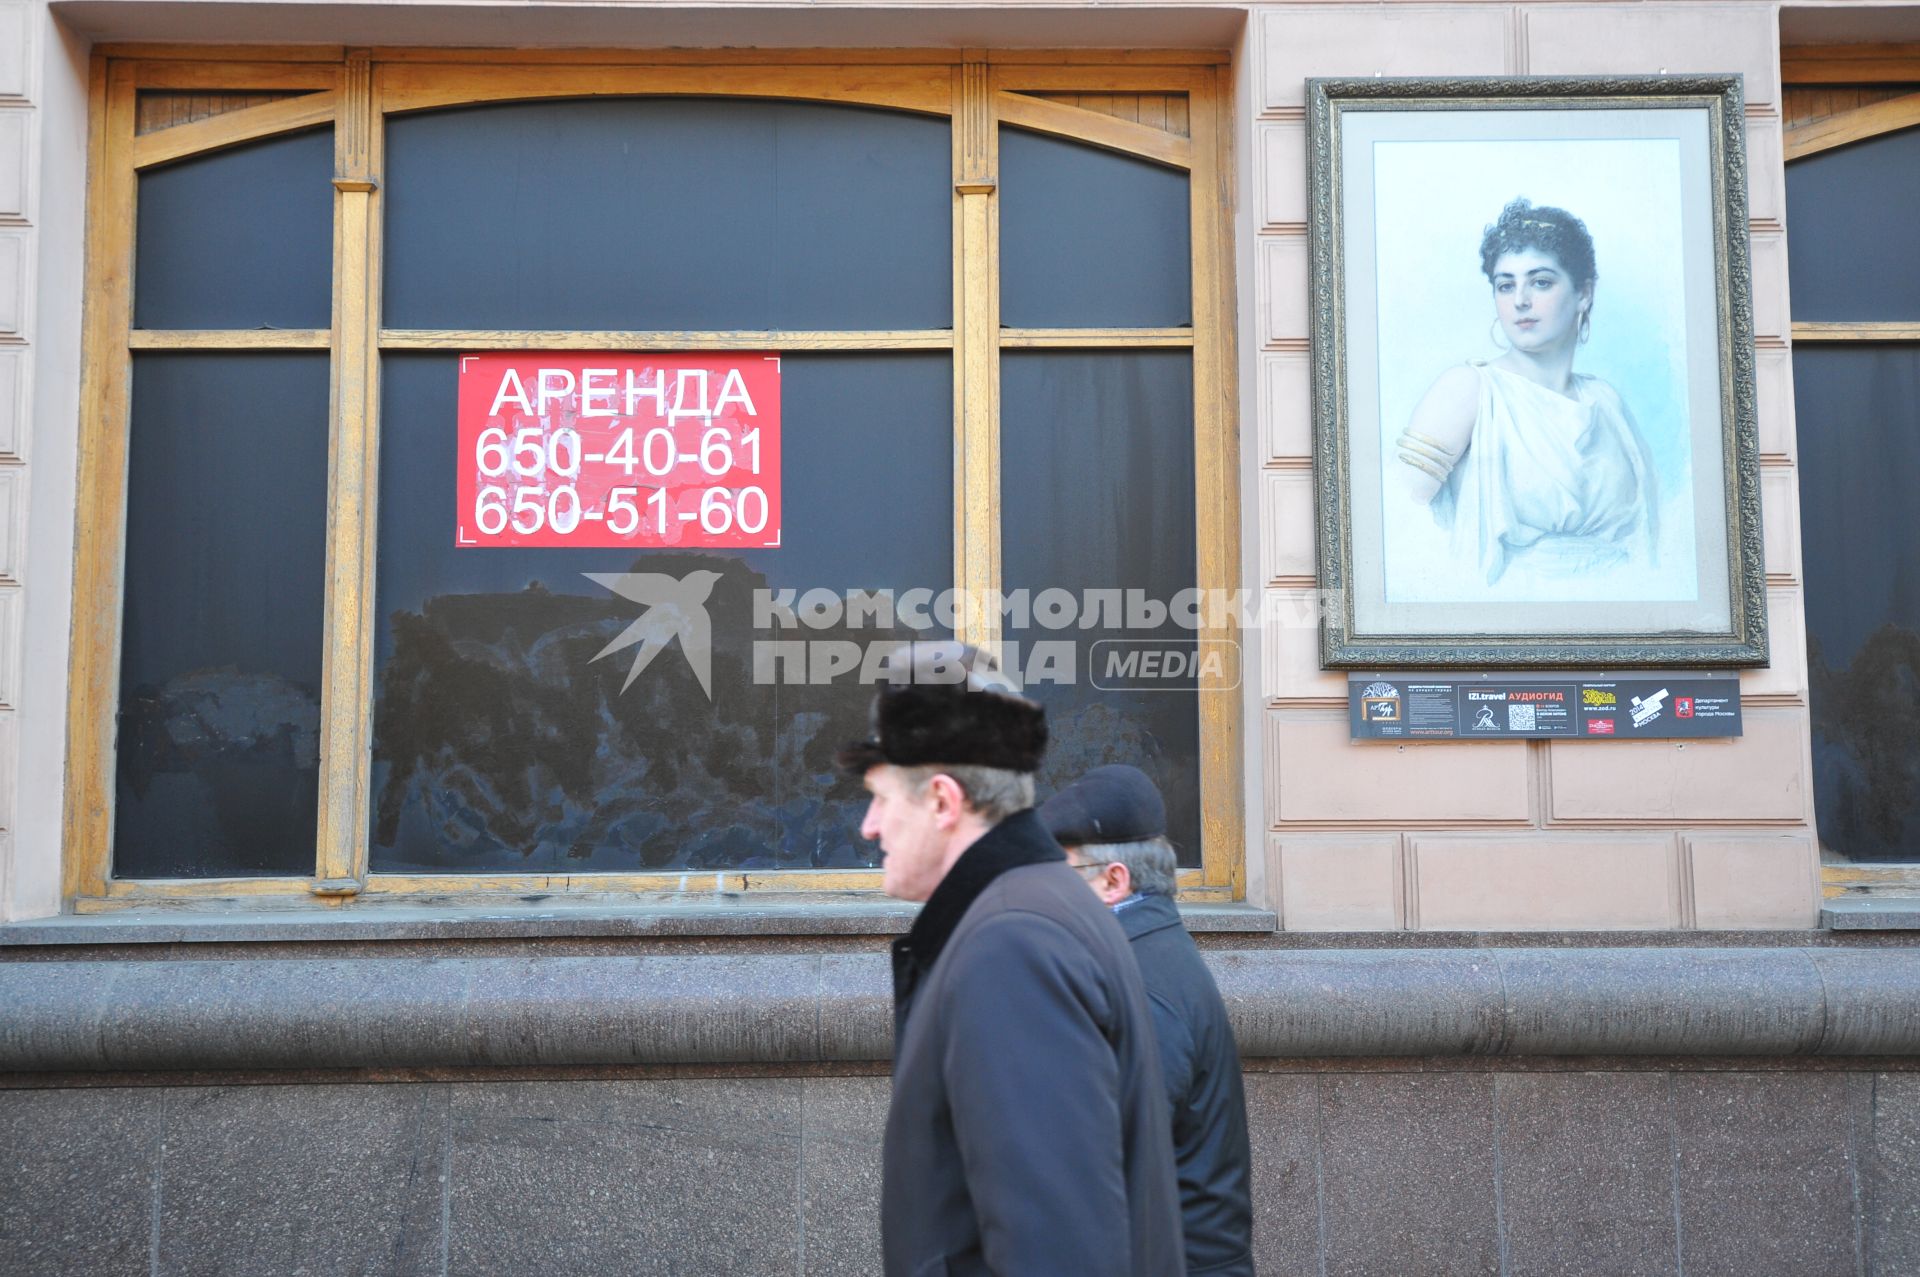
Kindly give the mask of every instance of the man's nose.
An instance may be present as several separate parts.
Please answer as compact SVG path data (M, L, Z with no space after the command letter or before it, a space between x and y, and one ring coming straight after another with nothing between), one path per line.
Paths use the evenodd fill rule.
M879 833L871 804L870 804L863 817L859 832L862 838L870 841L877 840Z

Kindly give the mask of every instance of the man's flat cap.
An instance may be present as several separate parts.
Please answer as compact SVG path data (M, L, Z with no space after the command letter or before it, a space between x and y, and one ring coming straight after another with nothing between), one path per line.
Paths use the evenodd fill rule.
M1049 735L1042 706L1024 696L1017 682L998 668L990 655L965 643L942 641L904 644L885 661L886 680L880 684L871 709L869 738L849 744L837 753L836 762L848 774L861 778L873 766L970 765L1030 773L1038 769Z
M1154 783L1139 769L1122 763L1096 768L1045 801L1038 813L1044 826L1060 845L1071 847L1140 841L1165 835L1166 823L1163 798Z

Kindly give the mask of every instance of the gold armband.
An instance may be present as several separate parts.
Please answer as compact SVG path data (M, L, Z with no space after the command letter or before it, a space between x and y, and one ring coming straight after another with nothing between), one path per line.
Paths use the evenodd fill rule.
M1438 442L1408 428L1403 431L1397 442L1399 460L1429 475L1439 482L1445 482L1461 455L1449 450Z

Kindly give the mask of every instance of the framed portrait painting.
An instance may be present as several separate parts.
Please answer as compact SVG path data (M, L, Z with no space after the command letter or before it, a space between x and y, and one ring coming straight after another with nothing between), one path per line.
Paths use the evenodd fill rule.
M1759 500L1741 86L1733 75L1647 78L1378 79L1309 82L1316 484L1323 663L1332 668L1471 666L1734 667L1767 663L1766 612Z

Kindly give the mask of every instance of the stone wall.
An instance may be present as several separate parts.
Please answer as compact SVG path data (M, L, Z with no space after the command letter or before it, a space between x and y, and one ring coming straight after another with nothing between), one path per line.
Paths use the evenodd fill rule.
M885 1076L779 1076L358 1082L121 1085L0 1089L0 1275L24 1277L138 1274L478 1274L602 1277L606 1274L877 1274L878 1140L889 1088ZM1731 1277L1862 1277L1920 1272L1920 1073L1874 1068L1827 1071L1754 1060L1732 1067L1645 1061L1565 1065L1250 1061L1247 1082L1255 1154L1256 1244L1262 1277L1450 1277L1467 1274Z

